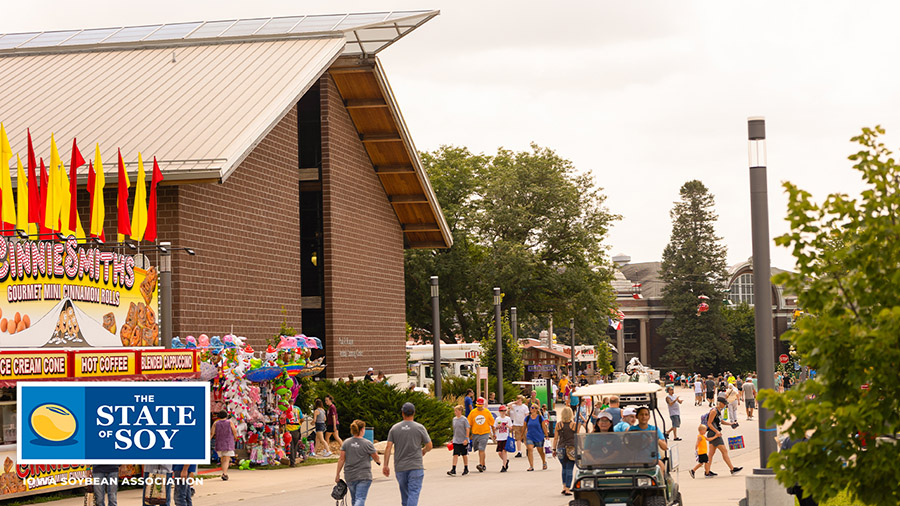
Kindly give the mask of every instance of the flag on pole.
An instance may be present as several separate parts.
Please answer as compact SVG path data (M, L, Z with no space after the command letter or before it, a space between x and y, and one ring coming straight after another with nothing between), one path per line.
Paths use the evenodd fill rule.
M157 185L164 179L157 162L156 157L154 157L151 185L148 207L147 227L143 238L148 241L153 242L157 239Z
M70 196L69 205L69 219L68 228L71 230L76 230L81 227L78 222L80 219L77 212L77 171L78 167L82 166L85 162L77 146L77 140L73 138L73 142L71 158L69 181L69 192Z
M24 231L32 237L36 232L36 226L29 220L30 199L31 179L27 178L20 158L17 153L17 221L16 228Z
M53 133L51 136L51 154L49 170L44 221L44 225L49 231L56 232L60 231L60 224L61 196L59 186L60 182L59 173L60 158Z
M131 238L136 241L140 241L143 239L147 225L148 217L146 191L146 177L141 154L139 151L138 156L138 171L136 179L136 185L131 224Z
M15 235L14 230L16 226L16 211L11 182L9 162L12 156L12 152L4 126L0 122L0 219L4 236L11 236Z
M46 240L50 234L50 230L45 225L45 218L48 211L47 204L49 180L49 176L42 157L40 159L40 188L39 197L40 221L38 222L39 234L41 240Z
M130 183L125 168L124 162L121 153L121 149L118 152L118 198L117 205L118 213L117 236L117 242L123 243L125 236L131 236L131 226L127 199L128 201Z
M74 200L74 196L70 193L71 184L66 174L64 164L60 163L60 175L61 179L59 187L61 192L60 200L65 204L61 206L60 223L60 231L66 238L73 235L79 240L84 240L84 233L76 209L74 213L74 220L70 214L72 210L69 202ZM70 228L70 224L74 221L75 226Z
M93 168L93 182L88 182L91 189L92 205L91 209L90 232L91 237L99 238L105 241L104 227L105 213L105 206L103 192L105 185L105 177L99 145L97 143L95 151L95 158Z
M30 130L27 130L27 141L28 183L28 213L27 220L31 223L43 223L40 206L41 202L38 184L38 180L35 172L37 165L31 137Z

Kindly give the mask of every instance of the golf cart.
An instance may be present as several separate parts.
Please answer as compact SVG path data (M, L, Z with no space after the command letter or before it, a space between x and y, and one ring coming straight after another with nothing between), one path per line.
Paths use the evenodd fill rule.
M614 432L576 433L576 455L575 470L572 490L575 497L568 506L683 506L677 482L678 461L677 444L673 442L669 443L668 450L663 452L658 445L658 435L650 431L631 431L627 432ZM580 397L579 402L584 402L584 397L591 397L593 406L599 406L604 397L615 395L619 397L620 407L648 407L652 416L650 422L665 433L665 419L658 410L657 395L663 388L654 383L629 382L590 385L577 389L573 395ZM664 463L665 472L658 465L659 460Z

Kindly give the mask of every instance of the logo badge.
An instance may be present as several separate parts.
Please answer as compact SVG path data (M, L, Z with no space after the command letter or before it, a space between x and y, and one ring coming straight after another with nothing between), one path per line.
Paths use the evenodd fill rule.
M78 423L76 418L70 410L59 404L47 403L36 407L32 412L29 420L31 429L40 439L32 442L37 444L50 445L73 444L78 441L69 441L76 432Z

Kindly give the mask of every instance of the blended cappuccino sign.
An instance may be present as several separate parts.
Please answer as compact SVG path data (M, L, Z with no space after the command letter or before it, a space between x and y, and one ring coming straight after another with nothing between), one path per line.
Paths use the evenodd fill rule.
M77 382L18 382L18 452L17 459L20 464L77 464L174 463L195 464L208 463L210 458L209 383L165 383L143 384L131 382L115 382L96 384Z

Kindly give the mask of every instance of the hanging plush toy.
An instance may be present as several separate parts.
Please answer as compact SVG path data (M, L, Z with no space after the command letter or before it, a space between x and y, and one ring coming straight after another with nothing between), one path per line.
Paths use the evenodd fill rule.
M198 338L198 346L202 348L208 348L210 344L210 340L208 336L205 334L201 334Z
M271 345L269 345L266 350L265 359L265 365L268 367L276 367L277 365L276 361L278 354L275 348Z
M197 348L197 344L196 340L193 336L189 336L186 338L186 342L185 347L188 349L195 349Z
M185 348L185 345L181 340L179 336L177 336L172 339L172 348L175 349L180 349Z

